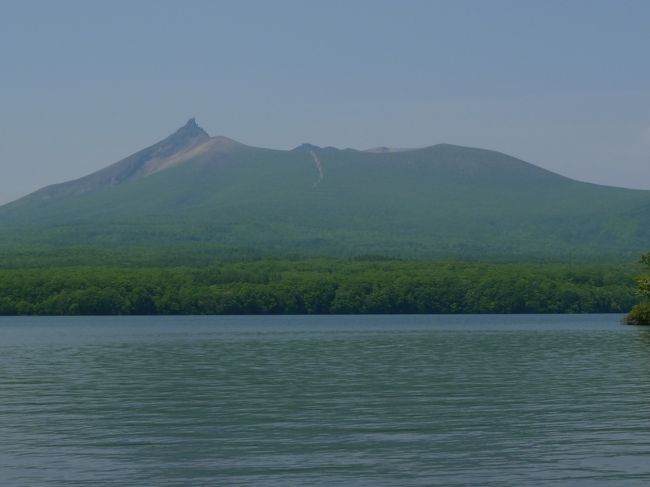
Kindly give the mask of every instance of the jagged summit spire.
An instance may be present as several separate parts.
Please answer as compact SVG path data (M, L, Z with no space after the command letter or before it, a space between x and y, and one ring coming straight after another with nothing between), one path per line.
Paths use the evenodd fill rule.
M186 123L184 127L196 127L200 128L196 122L196 118L192 117Z
M179 136L185 138L192 138L197 137L204 138L208 138L210 137L208 133L196 123L194 116L187 121L185 125L178 129L172 136Z

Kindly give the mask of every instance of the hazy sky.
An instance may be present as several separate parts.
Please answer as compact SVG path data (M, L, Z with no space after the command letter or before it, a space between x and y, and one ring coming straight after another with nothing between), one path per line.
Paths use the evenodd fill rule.
M82 176L120 159L169 134L193 116L212 135L227 135L248 144L287 149L304 142L341 147L366 148L381 145L413 148L442 142L496 149L580 180L650 189L650 0L438 1L306 1L64 1L0 0L0 204L45 185Z

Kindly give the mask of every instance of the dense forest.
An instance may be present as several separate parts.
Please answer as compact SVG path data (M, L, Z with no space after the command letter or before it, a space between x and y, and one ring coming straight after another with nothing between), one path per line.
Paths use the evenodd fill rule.
M111 266L59 266L47 269L4 266L0 271L0 315L178 314L283 314L376 313L546 313L627 312L640 301L634 278L639 270L637 266L605 265L576 265L476 263L366 259L304 259L300 260L260 260L215 262L206 266L163 267Z

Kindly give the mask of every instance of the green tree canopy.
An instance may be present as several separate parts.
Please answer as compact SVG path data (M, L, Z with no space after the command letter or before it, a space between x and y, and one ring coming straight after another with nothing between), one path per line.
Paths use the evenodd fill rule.
M641 261L647 268L649 272L637 278L638 289L638 293L644 300L644 302L637 304L626 317L626 323L636 325L650 325L650 298L650 252L641 257Z

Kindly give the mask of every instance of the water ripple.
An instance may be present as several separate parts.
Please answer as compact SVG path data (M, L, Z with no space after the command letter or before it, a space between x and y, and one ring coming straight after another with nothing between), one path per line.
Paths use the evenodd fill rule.
M534 486L649 485L650 471L650 333L616 324L619 316L467 317L307 317L0 319L0 485L9 486L355 485Z

